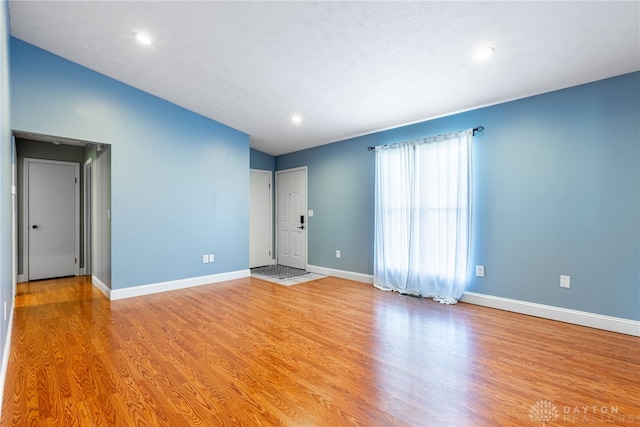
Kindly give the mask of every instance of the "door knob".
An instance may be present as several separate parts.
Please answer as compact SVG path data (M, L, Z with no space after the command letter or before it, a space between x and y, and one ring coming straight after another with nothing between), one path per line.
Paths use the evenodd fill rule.
M32 227L33 229L37 229L38 227L38 225L33 225Z
M304 229L304 225L300 226L296 228L303 230Z

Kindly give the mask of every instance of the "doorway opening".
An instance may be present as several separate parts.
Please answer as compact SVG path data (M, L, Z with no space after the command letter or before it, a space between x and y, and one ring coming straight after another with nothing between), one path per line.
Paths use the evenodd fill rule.
M110 177L111 162L109 145L58 137L22 132L14 132L16 157L17 197L14 231L16 235L14 246L17 282L65 276L80 276L89 275L100 282L109 283L111 274L110 244L111 240L110 213ZM53 238L55 244L51 245L51 236L45 233L57 228L59 236ZM70 177L74 181L75 189L66 185ZM69 249L73 252L71 259L73 269L69 268ZM65 241L65 245L59 245L61 239Z

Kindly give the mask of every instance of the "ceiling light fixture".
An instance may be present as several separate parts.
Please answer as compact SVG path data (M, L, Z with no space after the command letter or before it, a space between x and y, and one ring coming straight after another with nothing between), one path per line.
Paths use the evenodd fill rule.
M296 114L292 116L291 121L296 124L297 124L301 123L302 119L301 116Z
M133 36L136 40L145 45L151 45L152 43L150 36L144 33L137 32L133 32Z
M483 47L476 49L473 54L473 58L477 60L482 60L487 59L495 54L495 49L491 47Z

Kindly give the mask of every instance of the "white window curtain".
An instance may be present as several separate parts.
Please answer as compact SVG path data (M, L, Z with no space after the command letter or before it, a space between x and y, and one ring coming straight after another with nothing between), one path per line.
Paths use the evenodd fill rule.
M473 129L431 138L426 138L375 148L376 161L374 285L381 289L397 291L401 293L429 297L441 302L451 304L456 303L464 292L468 279L470 246L472 185L471 146Z

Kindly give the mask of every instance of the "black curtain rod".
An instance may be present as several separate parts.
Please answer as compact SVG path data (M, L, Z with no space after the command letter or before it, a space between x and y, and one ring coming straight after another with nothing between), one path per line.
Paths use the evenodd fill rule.
M484 127L483 126L479 126L475 128L473 128L472 133L473 136L475 136L476 132L482 132L484 131ZM370 146L366 149L370 151L375 150L375 148L374 146Z

